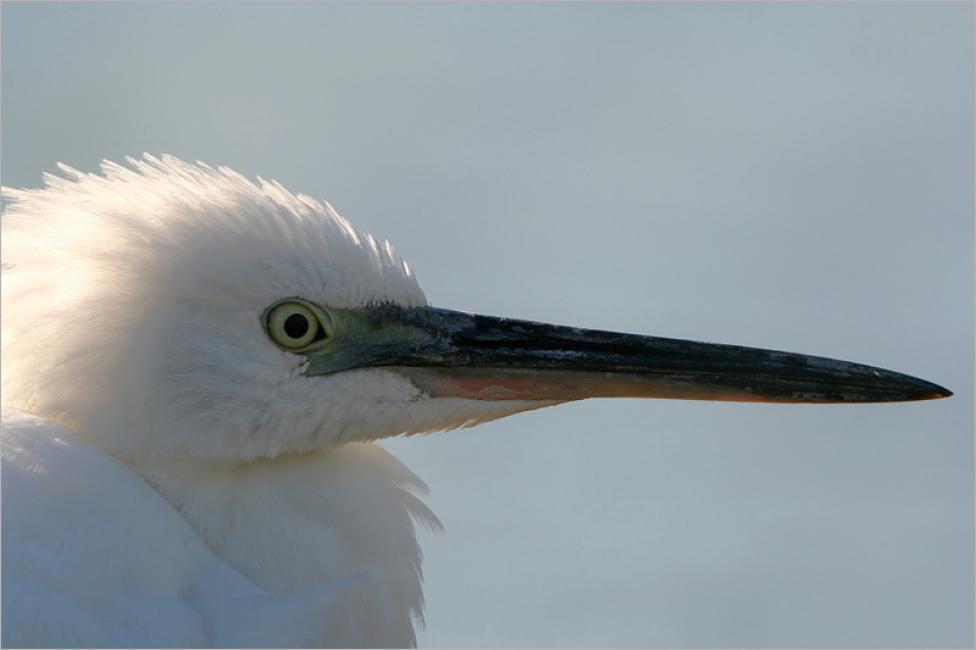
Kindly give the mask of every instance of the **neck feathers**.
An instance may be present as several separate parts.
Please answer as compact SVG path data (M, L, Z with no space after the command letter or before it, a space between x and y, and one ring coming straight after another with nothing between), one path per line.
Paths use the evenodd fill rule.
M422 623L421 552L414 533L416 521L434 530L441 528L438 519L415 495L427 491L424 483L378 444L350 444L326 451L284 457L234 466L172 465L135 468L173 504L219 556L260 587L272 593L290 592L323 582L359 578L359 586L340 604L329 607L329 643L347 646L397 647L415 646L414 622Z

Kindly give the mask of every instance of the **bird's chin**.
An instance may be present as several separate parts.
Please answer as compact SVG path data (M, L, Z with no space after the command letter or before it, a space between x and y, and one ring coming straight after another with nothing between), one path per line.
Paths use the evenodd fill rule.
M363 442L404 435L422 434L471 426L522 412L559 404L564 400L505 399L498 395L491 399L480 398L472 393L452 395L440 394L417 382L399 367L359 369L336 374L330 377L317 378L303 384L315 389L308 400L308 411L290 422L297 428L281 431L282 439L289 439L288 452L299 453L355 441Z
M392 422L388 430L376 437L380 438L404 434L412 435L470 427L519 413L557 405L564 402L558 400L472 399L461 397L430 397L410 403L399 411L396 422Z

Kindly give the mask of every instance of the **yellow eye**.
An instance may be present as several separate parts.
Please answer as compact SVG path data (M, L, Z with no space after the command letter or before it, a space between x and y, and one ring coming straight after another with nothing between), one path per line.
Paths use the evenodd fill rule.
M297 349L305 347L317 339L321 328L319 321L313 312L305 306L296 302L284 302L272 308L267 317L267 330L269 335L275 343L287 349Z

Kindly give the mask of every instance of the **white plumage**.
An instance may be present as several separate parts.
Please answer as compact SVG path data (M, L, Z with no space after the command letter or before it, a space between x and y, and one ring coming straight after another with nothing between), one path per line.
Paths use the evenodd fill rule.
M165 646L173 647L310 645L322 638L326 620L343 621L338 605L364 588L364 576L360 575L277 596L260 589L210 550L200 536L170 504L125 465L51 422L4 408L3 417L3 641L4 647Z

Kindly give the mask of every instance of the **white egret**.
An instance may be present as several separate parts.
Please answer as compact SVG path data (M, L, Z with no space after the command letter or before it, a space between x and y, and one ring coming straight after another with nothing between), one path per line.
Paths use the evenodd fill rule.
M585 397L620 396L796 402L891 401L944 397L951 393L929 382L882 369L798 354L554 326L430 308L409 268L388 245L356 230L329 206L262 179L255 183L228 169L147 156L123 166L105 162L100 176L62 167L63 176L46 175L44 188L4 190L8 205L3 222L2 356L3 366L3 644L16 646L411 645L423 605L415 522L436 528L439 522L415 495L425 489L422 482L372 440L468 425Z

